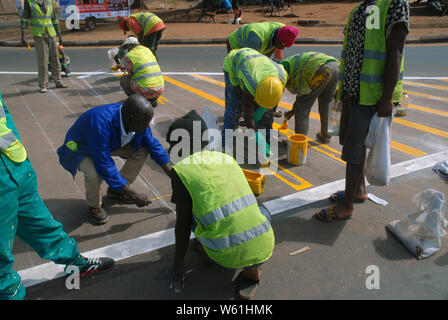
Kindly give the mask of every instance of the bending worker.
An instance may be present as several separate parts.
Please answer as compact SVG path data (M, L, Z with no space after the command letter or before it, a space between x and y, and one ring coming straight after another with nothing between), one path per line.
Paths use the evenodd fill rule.
M132 14L128 17L117 16L120 27L126 35L126 31L130 31L136 36L137 36L140 43L145 46L152 51L153 55L157 57L157 52L159 43L161 39L162 33L166 26L160 18L154 14L149 12L143 12L139 13Z
M160 67L155 57L149 49L139 44L137 38L130 36L125 40L120 48L118 53L115 57L115 60L119 65L122 61L122 65L127 72L127 75L123 75L120 80L120 84L124 92L129 96L135 93L140 94L149 100L154 108L157 106L157 100L164 91L164 81Z
M251 48L269 57L275 52L274 58L277 62L283 59L283 49L286 47L291 47L295 41L299 30L291 26L285 26L284 24L276 22L263 22L244 25L232 32L227 39L227 53L234 49L245 48Z
M16 235L35 250L42 259L49 259L58 264L77 267L81 276L106 270L114 265L114 260L110 258L86 258L80 255L76 241L65 233L61 224L54 219L38 193L36 174L27 155L26 149L22 144L16 127L10 114L0 97L0 216L0 300L22 300L25 295L25 289L17 272L12 270L14 259L12 253L14 241ZM68 274L69 269L65 269Z
M21 42L26 45L25 34L29 23L31 27L31 34L33 35L36 52L38 68L38 82L41 94L48 92L49 79L48 76L48 65L50 60L51 72L57 88L68 88L61 78L61 67L58 56L58 46L56 36L59 38L59 43L62 43L62 37L60 31L58 18L54 6L53 0L25 0L24 5L23 17L21 29Z
M260 120L263 119L264 126L267 130L266 142L270 140L270 129L272 128L273 116L272 109L276 108L282 96L288 77L287 73L282 65L276 63L264 55L259 53L255 49L245 48L232 50L225 58L223 63L225 82L225 105L224 124L222 132L223 144L225 140L225 130L230 129L235 130L238 126L241 115L244 117L246 126L255 130L260 128Z
M173 192L171 201L176 204L175 247L175 258L170 283L171 287L178 291L182 290L185 286L186 271L184 262L191 231L197 239L197 249L208 258L222 267L236 269L243 269L239 276L239 291L241 298L246 299L252 298L259 284L261 274L260 265L271 257L275 243L274 235L270 222L270 213L263 207L259 207L242 170L235 160L230 156L220 152L202 150L209 143L202 140L202 135L206 128L202 121L200 134L194 138L193 120L177 119L171 126L168 132L167 139L172 148L176 143L182 143L190 146L188 154L182 154L183 159L173 166L171 173L172 188ZM189 133L182 137L189 137L190 141L171 139L173 128L182 129ZM194 152L194 140L198 141L201 147L200 151Z
M284 66L289 75L289 79L286 87L292 94L296 94L296 100L294 104L293 109L285 114L285 122L295 115L295 132L301 134L307 135L309 126L309 114L314 103L318 98L318 107L321 125L321 130L317 135L317 139L321 142L328 143L331 137L328 133L328 123L330 103L335 95L338 79L339 64L336 58L317 52L306 52L289 57L279 63Z
M136 193L130 186L141 170L149 154L168 175L171 168L169 164L170 158L159 142L153 135L149 125L153 115L153 109L148 101L142 95L134 94L127 99L123 104L109 104L90 109L81 115L68 131L64 143L57 151L61 165L74 176L78 170L82 171L85 177L86 199L92 219L99 224L105 224L109 218L106 212L101 205L100 189L103 179L109 186L107 192L108 196L123 203L133 203L140 207L150 204L149 198L143 194ZM120 172L118 171L112 156L118 156L127 159Z

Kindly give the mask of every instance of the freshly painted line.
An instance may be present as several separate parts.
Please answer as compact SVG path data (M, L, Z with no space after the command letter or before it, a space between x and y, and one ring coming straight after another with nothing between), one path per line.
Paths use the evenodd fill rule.
M423 97L430 99L435 100L441 101L448 102L448 98L431 95L423 93L412 91L406 90L407 93L411 95Z
M166 247L175 244L174 228L164 230L145 235L82 253L85 257L95 257L106 256L118 261L138 255L146 253ZM298 209L302 206L328 198L334 191L343 189L345 185L345 179L341 179L330 183L301 191L263 203L273 216L292 209ZM24 286L27 287L61 277L65 275L63 271L64 266L54 264L53 262L43 264L25 269L18 272L22 279ZM431 167L437 163L445 160L448 156L448 149L441 152L403 162L396 164L391 167L391 178L395 178L400 176ZM194 234L190 234L190 239L194 238Z
M409 108L410 108L424 112L431 113L436 115L445 116L443 117L448 117L448 112L434 109L421 106L412 104L409 104Z
M424 87L436 89L443 90L448 90L448 87L436 85L420 83L408 81L403 81L404 84L413 86Z
M345 186L345 179L341 179L330 183L312 188L266 202L262 204L270 211L271 215L273 215L284 212L289 210L298 208L305 205L328 198L333 193L338 190L344 190ZM391 166L391 178L395 178L400 176L420 170L431 167L438 162L446 160L448 156L448 150L403 162Z

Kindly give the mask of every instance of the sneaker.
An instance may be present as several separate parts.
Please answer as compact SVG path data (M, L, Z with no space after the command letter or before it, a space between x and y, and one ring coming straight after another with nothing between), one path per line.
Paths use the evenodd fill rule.
M70 266L75 266L79 268L79 273L81 277L96 273L105 271L109 269L113 266L115 261L111 258L106 257L94 258L88 258L81 256L83 255L78 254L73 263L65 267L65 274L72 274L66 268Z
M41 93L47 93L48 92L48 88L44 86L45 87L41 87L40 90Z
M89 211L94 221L99 224L104 224L109 221L109 217L110 218L104 208L100 207L89 207Z
M59 82L61 83L56 83L56 88L67 88L68 86L63 82Z

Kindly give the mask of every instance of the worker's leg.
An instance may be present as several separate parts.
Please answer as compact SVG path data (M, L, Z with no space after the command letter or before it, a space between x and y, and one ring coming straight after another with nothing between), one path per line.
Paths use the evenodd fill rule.
M317 98L317 94L311 94L304 96L297 96L294 104L295 118L295 132L299 134L307 135L309 127L309 115L312 107Z
M122 158L126 159L125 163L121 169L120 174L123 178L127 180L127 185L131 185L135 180L140 172L148 156L148 148L142 147L135 151L132 146L132 143L128 143L128 144L121 148L111 153L114 156L119 156Z
M79 251L76 241L68 236L63 230L62 224L54 219L38 193L36 175L29 161L27 160L21 164L23 174L20 183L19 192L18 224L17 235L29 245L34 248L42 259L49 259L58 264L69 264L73 262Z
M229 78L228 74L224 70L225 80L225 104L224 123L223 127L222 132L223 141L222 142L224 148L226 134L225 130L230 129L235 130L238 126L238 121L241 116L242 111L241 110L242 93L240 88L232 85Z
M88 206L92 208L97 208L101 207L101 199L100 192L101 184L103 180L98 174L94 166L92 158L87 155L81 162L79 166L79 170L84 173L84 178L86 193L86 201Z
M127 75L123 75L120 79L120 84L124 92L129 96L135 93L132 89L130 85L131 80L131 76Z
M146 87L146 88L139 86L136 80L131 78L129 86L132 91L132 92L141 94L143 96L150 101L153 108L157 107L158 105L157 100L162 94L164 90L164 86L150 87Z
M58 47L57 43L56 36L52 36L54 37L49 37L48 41L49 45L49 58L52 75L53 79L57 85L62 83L61 74L61 66L58 55L59 55L58 51Z
M35 45L37 59L38 71L38 78L39 88L47 88L49 83L48 82L48 71L49 53L48 44L45 37L34 37L34 41Z
M12 252L18 221L17 217L18 201L18 185L10 176L0 155L0 208L1 206L0 215L0 300L11 299L23 299L25 294L23 286L20 287L20 283L21 279L18 273L12 269L14 262Z
M339 64L336 62L330 62L321 67L315 74L319 77L321 74L324 79L322 85L322 90L318 98L318 108L320 117L321 127L321 136L324 138L329 138L328 131L328 124L330 105L331 101L332 101L337 87L338 79Z

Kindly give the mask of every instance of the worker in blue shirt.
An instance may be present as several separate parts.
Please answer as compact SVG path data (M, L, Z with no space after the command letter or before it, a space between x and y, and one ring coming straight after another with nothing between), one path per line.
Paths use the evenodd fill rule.
M72 126L67 133L64 144L57 151L61 165L74 176L78 170L82 171L85 177L86 199L92 217L97 224L105 224L109 218L101 203L100 189L103 179L109 186L107 193L109 197L123 203L133 203L140 207L149 205L150 201L146 195L135 192L129 187L139 174L148 155L160 166L168 176L171 168L169 156L160 143L153 135L149 125L152 119L154 111L149 101L139 94L133 94L122 104L109 104L96 107L82 114ZM119 173L112 156L119 156L127 160Z

